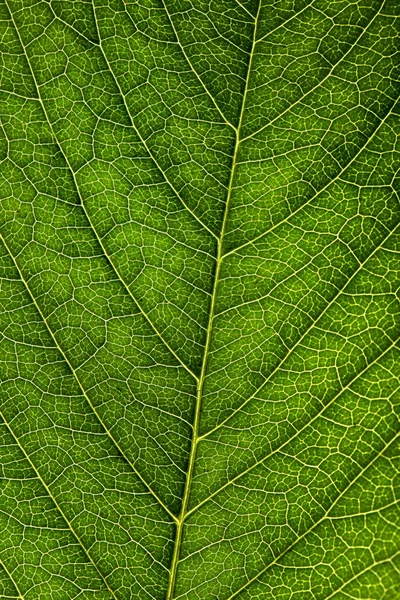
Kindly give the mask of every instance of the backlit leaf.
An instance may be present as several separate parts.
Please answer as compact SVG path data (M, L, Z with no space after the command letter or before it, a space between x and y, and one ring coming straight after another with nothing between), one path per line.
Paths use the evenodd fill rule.
M391 0L4 0L0 4L1 402L0 597L27 600L368 600L394 600L400 596L399 432L400 336L399 121L397 44L399 3Z

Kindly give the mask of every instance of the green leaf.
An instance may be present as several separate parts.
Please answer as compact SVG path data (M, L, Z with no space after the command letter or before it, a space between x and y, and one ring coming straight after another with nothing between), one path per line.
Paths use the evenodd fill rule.
M1 394L0 597L27 600L349 600L394 600L400 596L399 430L400 334L399 123L397 33L398 1L387 0L5 0L0 3Z

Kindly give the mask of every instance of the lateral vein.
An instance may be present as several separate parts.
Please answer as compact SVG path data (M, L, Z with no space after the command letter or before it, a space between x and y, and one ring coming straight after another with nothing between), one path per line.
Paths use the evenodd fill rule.
M370 462L363 467L354 479L344 488L333 502L326 513L311 526L308 528L293 542L272 561L262 569L252 578L244 584L230 596L225 600L232 600L245 589L250 585L256 581L268 570L274 565L282 558L321 523L325 520L330 518L330 514L332 510L349 489L353 486L356 481L363 476L366 471L382 456L390 446L399 437L400 431L389 441L383 447L373 458Z
M30 464L38 479L44 487L48 495L51 499L79 545L99 575L104 584L111 595L116 600L118 599L114 592L110 587L105 577L96 564L87 549L78 536L64 512L53 495L51 491L41 476L35 465L26 451L18 438L12 430L8 422L5 418L1 410L0 411L0 415L12 437L13 437L21 451ZM19 591L16 585L17 592Z
M4 560L0 560L0 564L3 568L18 594L18 598L21 600L24 600L24 597L17 584L14 578L8 569L3 561ZM10 597L6 596L4 597L8 598ZM5 422L6 426L8 425ZM9 598L13 598L15 597L11 597Z
M255 243L283 224L289 221L306 207L338 180L342 181L341 178L347 170L367 147L371 141L392 113L398 102L397 98L392 104L387 112L370 135L356 153L342 169L309 199L286 217L271 227L254 238L240 245L225 253L223 257L224 258L236 253L246 247Z
M0 234L0 238L11 258L27 291L34 305L46 327L56 347L64 361L68 366L78 385L82 393L103 429L119 452L121 456L131 468L146 488L164 509L175 523L178 519L170 510L146 481L141 474L136 468L134 464L125 454L120 446L110 431L102 420L97 410L93 404L80 381L76 371L62 349L49 325L47 320L36 301L20 269L18 264L15 259L2 234Z
M97 25L97 19L95 18L96 26L100 42L99 46L104 59L114 82L121 96L132 127L155 165L174 194L184 207L201 226L216 239L218 239L216 235L190 208L183 199L158 163L145 140L139 131L132 116L127 104L125 95L122 90L121 86L120 86L104 51L101 37ZM94 13L96 17L96 8L94 4Z
M360 371L345 385L340 388L338 392L332 397L330 401L326 404L309 420L289 438L283 444L279 445L272 451L262 458L258 460L245 470L241 472L211 494L188 512L187 516L191 515L217 495L222 491L237 481L270 458L281 451L294 440L313 423L324 414L324 413L346 390L350 389L350 386L369 370L372 366L376 364L391 350L396 347L400 339L398 336L394 341Z
M170 23L180 49L181 49L183 55L191 70L210 99L216 109L222 118L225 124L233 128L236 132L236 127L226 118L223 112L218 105L216 101L195 69L192 64L183 46L180 41L179 37L172 18L168 10L166 5L165 0L161 0L164 10Z
M247 405L250 401L256 397L272 378L305 338L312 328L316 326L320 320L328 311L342 294L345 294L347 288L357 275L364 267L369 260L382 248L384 243L389 239L391 235L399 229L399 224L395 224L397 225L390 231L364 260L358 266L351 275L343 287L337 290L337 292L312 322L309 326L278 363L270 374L266 378L261 385L228 416L216 426L202 435L200 439L205 439L222 427Z
M243 138L242 141L249 139L257 135L262 131L274 123L293 108L295 106L300 103L309 95L317 89L330 77L337 66L344 61L351 52L367 30L381 13L381 11L385 3L385 0L383 0L377 11L372 18L366 27L362 28L360 33L347 50L331 68L325 77L322 78L316 85L283 111L266 124L256 131ZM311 1L310 7L313 3Z
M38 100L40 104L46 120L52 133L54 140L62 155L70 172L73 179L75 188L80 200L82 209L93 233L102 251L104 256L118 279L139 310L142 315L165 346L185 370L197 381L198 377L182 360L177 354L152 322L143 308L121 276L117 268L111 258L108 254L100 237L95 229L88 213L77 182L75 173L55 133L40 93L40 87L38 83L34 72L31 66L27 52L22 40L10 9L8 5L8 0L5 0L11 20L26 58L27 64L37 89L38 95Z

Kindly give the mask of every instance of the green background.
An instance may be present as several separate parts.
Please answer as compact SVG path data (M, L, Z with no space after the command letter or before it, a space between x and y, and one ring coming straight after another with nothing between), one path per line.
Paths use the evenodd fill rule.
M0 172L1 378L0 597L27 600L265 600L395 600L400 597L399 431L400 333L399 125L397 36L399 5L395 0L126 0L0 0Z

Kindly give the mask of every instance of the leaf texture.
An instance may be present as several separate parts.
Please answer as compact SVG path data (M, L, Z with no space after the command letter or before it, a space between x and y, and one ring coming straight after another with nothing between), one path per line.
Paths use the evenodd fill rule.
M399 203L398 2L392 0L4 0L0 4L1 391L0 597L25 600L264 600L394 600L400 596L399 430L400 372L400 214Z

